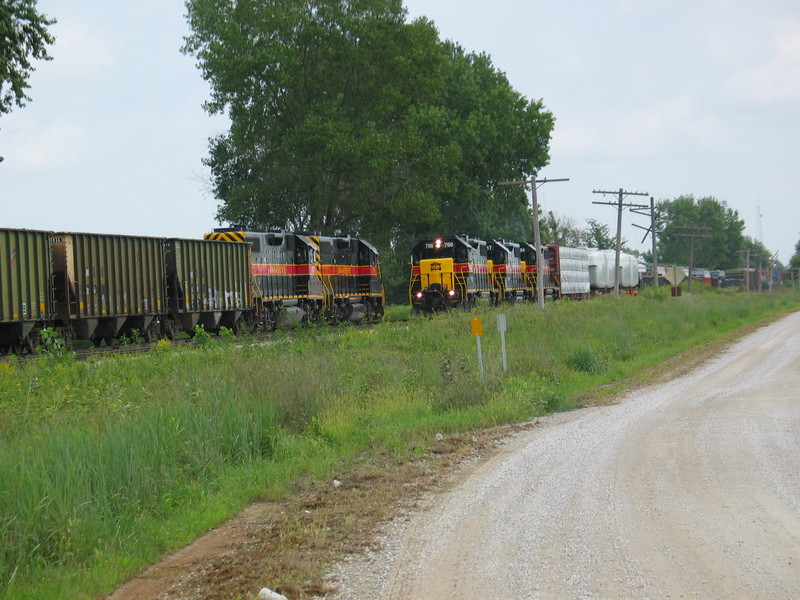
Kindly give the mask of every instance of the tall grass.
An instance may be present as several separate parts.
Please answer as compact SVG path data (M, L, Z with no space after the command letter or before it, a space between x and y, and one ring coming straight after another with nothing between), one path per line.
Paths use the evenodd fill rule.
M409 313L406 308L390 310L388 322L368 330L346 327L281 334L265 345L239 340L208 344L199 349L177 349L165 344L147 355L76 362L68 357L24 363L0 363L0 596L11 598L96 598L168 550L185 543L253 499L282 497L298 480L328 476L343 463L372 452L419 453L432 431L453 431L523 420L552 411L569 409L585 401L600 384L616 381L699 343L753 321L798 307L797 294L709 293L674 299L654 290L637 298L600 298L587 302L558 302L539 312L533 305L507 308L509 372L502 372L495 311L480 309L474 314L395 322ZM470 336L469 319L476 315L484 319L485 382L478 379L475 341Z

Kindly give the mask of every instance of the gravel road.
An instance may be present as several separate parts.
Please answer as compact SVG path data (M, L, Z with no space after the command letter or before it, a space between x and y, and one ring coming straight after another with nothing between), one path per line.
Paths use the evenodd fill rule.
M467 470L447 492L431 496L412 515L396 520L384 534L380 549L335 567L329 580L341 590L335 600L640 599L692 598L715 599L800 599L800 312L747 336L719 356L669 383L635 391L617 405L582 410L542 420L541 426L512 437L495 457Z

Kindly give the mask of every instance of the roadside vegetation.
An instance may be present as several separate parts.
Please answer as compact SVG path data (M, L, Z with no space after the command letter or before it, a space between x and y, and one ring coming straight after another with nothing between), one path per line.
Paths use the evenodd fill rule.
M164 341L147 354L75 361L71 354L58 351L32 362L0 361L0 598L98 598L172 550L182 546L255 500L280 500L297 489L298 482L332 479L339 471L387 453L404 462L424 453L435 433L450 434L531 419L539 415L604 401L624 387L624 380L693 347L746 325L798 308L800 297L794 292L755 294L712 290L676 299L652 288L640 296L549 304L542 313L531 305L406 321L408 307L390 308L386 322L368 329L349 327L306 329L295 333L278 332L269 344L229 336L200 336L198 346L177 348ZM478 376L476 343L470 334L470 318L483 318L484 382ZM503 373L496 319L501 312L507 315L508 373Z

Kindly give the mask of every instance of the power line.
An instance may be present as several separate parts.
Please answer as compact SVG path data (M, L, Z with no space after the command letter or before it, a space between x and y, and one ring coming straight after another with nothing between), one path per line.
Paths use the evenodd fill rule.
M620 277L621 232L622 226L622 215L623 207L636 208L647 208L646 205L623 203L624 198L628 196L648 196L649 194L645 192L631 192L625 191L622 187L617 191L612 191L594 190L593 193L598 194L617 194L619 199L615 202L593 202L593 204L601 204L618 207L616 246L615 271L615 296L619 297Z
M657 243L656 235L663 233L658 231L658 219L660 215L660 211L655 206L654 198L650 196L650 212L651 224L649 228L633 223L634 227L645 229L645 234L642 240L642 244L650 233L652 236L652 253L654 280L654 284L657 289L659 285L658 274ZM647 216L642 209L632 208L630 212Z
M540 309L544 309L544 291L542 278L543 262L537 197L537 189L546 183L570 181L568 178L548 179L536 179L535 172L530 179L499 182L499 185L516 185L531 186L532 196L532 208L534 227L534 243L536 247L537 266L536 269L536 281L538 305Z
M711 238L712 236L706 233L697 233L702 232L710 231L711 227L693 226L674 226L674 229L684 230L688 233L669 232L668 237L684 237L689 238L690 242L689 263L689 279L687 288L687 292L691 295L692 281L692 276L694 256L694 241L698 238L700 239Z

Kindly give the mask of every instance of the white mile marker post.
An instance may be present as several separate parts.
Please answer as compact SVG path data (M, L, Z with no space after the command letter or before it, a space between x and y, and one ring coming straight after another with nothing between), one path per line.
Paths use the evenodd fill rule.
M480 318L476 317L471 320L471 327L472 335L476 338L479 368L481 381L485 380L483 359L481 346L482 326L482 322Z
M505 335L507 329L506 316L505 314L499 314L497 320L497 325L501 338L502 359L503 369L504 372L508 372L507 357Z

